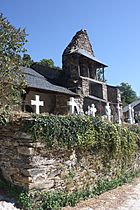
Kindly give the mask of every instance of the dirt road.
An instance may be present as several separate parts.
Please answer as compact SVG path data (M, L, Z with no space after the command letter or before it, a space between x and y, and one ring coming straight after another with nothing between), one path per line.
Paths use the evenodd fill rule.
M98 198L94 199L88 199L90 200L80 202L77 206L73 208L69 207L64 208L63 210L140 210L140 178L136 178L131 184L126 184L115 189L107 192L99 196Z

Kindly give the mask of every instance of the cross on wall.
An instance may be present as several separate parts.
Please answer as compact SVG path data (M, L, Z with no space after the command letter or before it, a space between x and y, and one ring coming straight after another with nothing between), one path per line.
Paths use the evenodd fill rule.
M69 105L70 111L69 109L70 114L74 114L75 112L75 107L77 112L79 115L79 108L76 102L75 103L75 99L72 97L71 96L70 101L67 102L68 107Z
M90 110L91 110L91 114L94 118L95 116L95 112L96 114L97 110L94 104L92 104Z
M39 114L40 112L40 108L39 110L40 106L44 106L44 101L41 101L39 100L40 96L39 95L35 95L35 100L31 100L31 105L34 105L36 110L36 114Z

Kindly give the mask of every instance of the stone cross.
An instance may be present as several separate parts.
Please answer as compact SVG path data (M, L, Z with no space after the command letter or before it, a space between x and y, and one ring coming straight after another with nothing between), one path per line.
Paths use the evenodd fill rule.
M88 110L84 113L87 114L89 117L91 114L91 108L88 104Z
M77 112L79 115L79 108L76 102L75 103L75 99L72 97L71 96L70 101L67 102L67 104L70 108L69 112L71 113L69 114L74 114L75 112L75 107Z
M92 104L91 107L90 111L91 109L91 114L94 118L95 116L95 112L96 114L97 110L94 104Z
M105 111L107 116L108 121L111 121L111 109L108 101L105 107Z
M44 106L44 101L40 101L39 98L40 96L39 95L35 95L35 100L31 100L31 105L32 105L36 106L36 114L39 114L40 112L39 108L40 106Z
M95 117L95 112L96 114L97 110L94 104L92 104L90 108L90 106L88 106L88 111L87 109L86 113L88 116L92 116Z

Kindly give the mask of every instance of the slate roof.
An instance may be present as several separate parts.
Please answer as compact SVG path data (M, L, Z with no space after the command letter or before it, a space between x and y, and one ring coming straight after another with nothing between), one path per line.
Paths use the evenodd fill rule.
M100 61L94 56L90 54L86 51L82 49L77 49L75 50L71 50L71 53L69 54L76 53L82 55L98 63L103 65L105 67L109 67L107 65Z
M137 100L128 105L123 108L123 112L127 112L129 110L129 106L130 104L132 108L133 108L139 104L140 104L140 99L138 100Z
M50 82L49 83L45 77L38 73L34 70L30 68L22 67L21 66L21 71L24 73L26 82L27 82L27 86L33 88L41 89L44 90L56 92L75 96L78 94L74 93L66 88L52 84Z
M42 75L46 78L52 83L55 82L57 82L59 77L61 77L62 71L62 69L57 69L59 68L53 67L53 68L48 66L44 66L36 62L37 63L33 63L31 67L31 68L37 72ZM53 81L53 82L52 82L50 81Z

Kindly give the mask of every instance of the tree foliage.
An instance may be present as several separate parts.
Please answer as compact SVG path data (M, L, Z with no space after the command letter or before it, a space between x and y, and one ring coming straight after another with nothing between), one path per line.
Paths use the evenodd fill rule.
M54 62L52 59L44 59L40 60L39 64L43 65L44 66L51 67L51 68L55 67Z
M24 45L27 40L26 39L26 35L25 30L20 29L17 29L13 26L10 23L4 16L3 18L3 14L0 14L0 108L7 106L11 107L15 104L20 103L21 93L23 90L25 83L24 77L20 69L21 61L21 54L26 51L25 50Z
M136 92L132 89L131 85L130 85L127 83L122 82L118 87L120 89L121 93L121 97L123 105L125 105L129 104L138 99Z
M33 63L34 62L29 54L23 54L22 61L22 66L26 67L30 67Z

